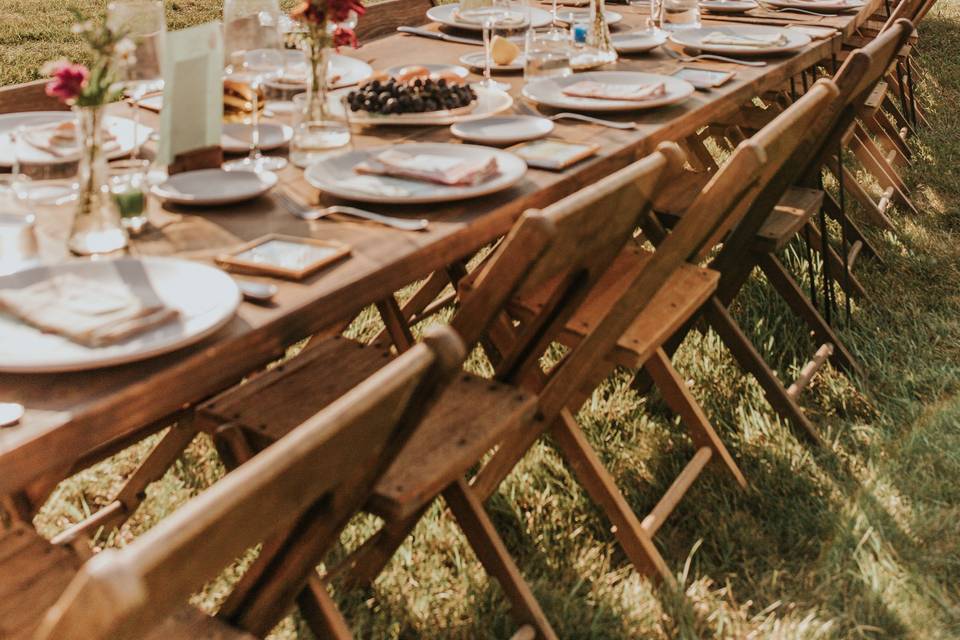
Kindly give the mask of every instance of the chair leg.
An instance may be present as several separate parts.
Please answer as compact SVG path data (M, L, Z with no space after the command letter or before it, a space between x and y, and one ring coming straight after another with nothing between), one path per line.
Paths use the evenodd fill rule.
M511 603L514 616L520 625L531 625L537 632L537 637L546 640L558 640L556 635L529 586L521 575L480 501L465 481L461 479L451 484L443 492L444 498L481 563L489 575L497 579Z
M877 157L880 153L869 139L865 139L856 131L850 140L850 147L859 160L884 188L893 187L893 194L897 202L913 214L920 215L907 193L906 186L891 168L887 168L885 160L881 157Z
M848 169L843 167L843 182L845 190L863 207L866 216L874 223L896 234L896 228L893 222L873 199L864 187ZM831 158L825 164L835 177L839 176L839 169L835 159ZM828 198L832 197L827 193Z
M650 536L587 441L569 410L564 410L551 428L551 433L565 459L580 483L594 502L601 507L612 523L614 532L621 546L638 572L655 580L660 579L670 584L676 582Z
M323 581L318 575L314 574L308 580L307 587L298 597L297 601L300 611L314 635L320 640L353 640L353 635L346 621L330 595Z
M675 369L664 351L659 347L654 354L644 365L670 409L679 416L686 426L697 449L706 447L714 451L714 459L724 467L741 487L747 488L747 481L701 408Z
M705 315L712 326L744 371L753 375L763 389L767 400L777 413L789 422L800 433L817 445L823 444L819 431L809 420L794 400L787 394L787 390L766 363L726 309L714 296L705 304Z
M145 491L148 486L162 477L194 439L198 432L193 423L192 415L187 414L168 430L130 477L126 481L114 499L91 516L62 532L52 539L52 544L67 544L102 527L111 528L119 526L133 514L146 497Z
M841 277L839 283L843 289L845 294L853 298L866 299L868 296L865 288L856 276L851 271L848 281L844 283ZM827 257L831 273L836 274L842 274L845 268L844 260L836 251L832 246L828 247ZM816 224L808 223L807 229L809 229L807 239L812 249L818 252L822 255L822 246L823 242L820 230ZM849 285L846 287L842 286L845 284Z
M837 335L803 293L799 286L779 261L773 255L765 254L758 258L761 268L773 286L798 316L806 322L819 343L831 343L834 347L833 354L830 359L834 364L859 380L865 379L862 368Z

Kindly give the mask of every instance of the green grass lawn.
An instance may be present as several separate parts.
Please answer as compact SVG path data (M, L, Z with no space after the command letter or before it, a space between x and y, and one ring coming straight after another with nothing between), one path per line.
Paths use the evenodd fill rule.
M933 127L914 141L915 165L909 177L921 215L896 215L898 233L874 236L883 253L884 265L861 259L857 268L871 295L841 332L871 375L865 385L855 386L830 368L816 379L802 401L830 444L819 451L800 442L767 406L756 383L741 374L713 334L688 338L678 356L678 367L716 424L752 485L745 493L718 473L704 476L657 535L657 541L682 584L682 594L658 588L636 574L614 542L612 535L548 443L538 445L489 504L494 519L562 638L959 638L960 628L960 111L960 0L942 1L922 26L919 59L926 73L921 88ZM487 579L448 515L435 507L369 592L337 594L359 638L506 639L514 628L498 587ZM620 375L594 394L579 416L592 441L639 513L649 509L693 452L689 440L656 400L637 396ZM33 79L43 61L76 52L63 6L43 0L1 0L0 5L0 83ZM735 315L783 378L791 380L813 347L779 300L757 278L740 298ZM122 545L214 481L223 472L208 442L198 440L167 476L150 489L148 500L127 525L97 541L101 546ZM102 505L146 451L142 444L62 484L35 523L43 533L53 534ZM173 27L217 17L221 8L214 0L167 2ZM238 563L194 599L213 610L243 563ZM311 637L292 616L271 637L288 639ZM364 520L349 529L343 543L349 548L374 526ZM351 329L358 335L370 335L377 326L368 312ZM785 259L802 274L801 252L786 251Z

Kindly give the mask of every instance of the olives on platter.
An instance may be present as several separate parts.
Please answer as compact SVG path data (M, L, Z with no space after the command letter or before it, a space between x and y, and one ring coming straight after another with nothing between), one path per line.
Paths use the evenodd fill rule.
M453 82L445 78L417 78L404 82L394 78L372 80L347 94L347 101L352 112L363 111L386 115L390 114L421 113L442 110L452 110L468 106L478 97L469 85Z

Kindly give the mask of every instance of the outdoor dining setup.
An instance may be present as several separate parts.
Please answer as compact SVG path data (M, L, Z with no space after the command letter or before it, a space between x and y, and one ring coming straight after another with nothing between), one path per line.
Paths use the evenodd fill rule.
M73 33L86 45L86 59L49 62L43 80L0 88L0 639L264 638L295 609L318 638L353 638L335 595L372 584L433 506L441 501L511 610L513 639L561 638L485 506L538 441L555 447L632 569L647 579L672 583L683 560L662 553L657 533L702 474L713 473L734 487L764 492L762 472L746 473L672 358L687 337L712 331L794 436L813 449L824 446L822 430L803 408L803 393L828 362L858 386L865 378L864 365L836 328L869 293L857 275L859 261L883 261L870 231L894 232L893 211L916 211L901 171L911 163L910 136L927 124L914 92L916 30L935 0L465 0L444 5L422 0L305 0L284 11L276 0L224 0L223 21L170 30L162 0L112 0L101 17L77 13ZM654 504L633 504L578 420L578 411L610 376L627 374L635 391L656 395L692 443L691 453ZM226 474L126 544L92 553L90 540L123 525L200 435L211 438ZM62 481L150 437L155 442L116 493L50 540L32 522ZM794 379L774 371L732 310L746 287L759 287L790 310L789 329L815 346ZM189 604L190 596L258 544L258 552L213 616ZM378 530L345 554L338 540L358 514L375 514ZM372 341L347 336L352 321L372 308L382 326ZM787 247L808 257L809 273L797 273L782 256Z

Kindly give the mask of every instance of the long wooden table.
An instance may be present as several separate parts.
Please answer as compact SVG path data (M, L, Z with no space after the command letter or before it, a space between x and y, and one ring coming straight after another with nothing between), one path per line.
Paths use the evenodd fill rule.
M720 89L697 93L680 106L628 114L638 124L636 130L623 131L568 121L558 122L554 135L568 140L597 142L602 148L597 156L559 173L531 169L520 184L499 194L445 206L391 207L390 214L430 218L430 230L419 233L401 232L375 226L339 221L303 222L290 215L268 196L244 205L205 210L152 207L151 217L161 228L133 242L132 252L141 255L174 255L206 260L220 251L271 232L336 239L352 246L351 257L300 283L277 282L280 290L272 307L243 303L232 323L195 347L133 364L94 371L51 375L0 375L0 400L23 403L27 413L19 425L0 430L0 495L51 486L83 464L167 424L171 416L224 389L278 356L293 342L353 317L361 308L384 299L405 286L468 255L506 233L515 219L527 208L542 207L613 172L654 149L660 141L684 139L708 124L730 115L751 98L778 88L802 71L840 52L843 38L872 15L881 2L874 0L858 14L827 19L811 18L812 23L828 22L839 30L835 37L815 41L796 55L769 59L764 69L711 63L707 66L736 70L736 78ZM476 47L395 34L370 42L352 54L379 69L403 63L452 62ZM421 128L381 128L355 132L353 144L362 148L405 141L456 141L445 126ZM69 209L41 211L39 234L45 259L64 259L70 213ZM661 52L622 58L612 69L671 73L681 64ZM304 200L318 201L318 193L304 182L301 171L292 167L282 171L280 188ZM645 18L630 8L616 7L626 15L626 25L638 25ZM511 82L514 97L523 85L520 76L501 76ZM320 194L320 203L333 202Z

